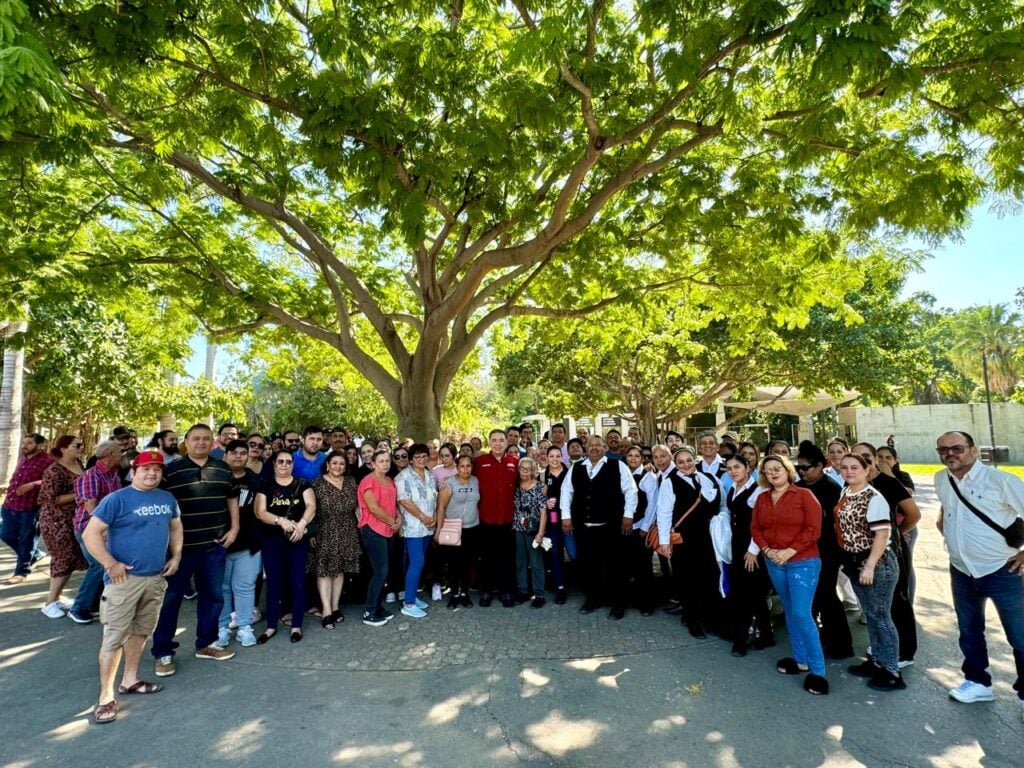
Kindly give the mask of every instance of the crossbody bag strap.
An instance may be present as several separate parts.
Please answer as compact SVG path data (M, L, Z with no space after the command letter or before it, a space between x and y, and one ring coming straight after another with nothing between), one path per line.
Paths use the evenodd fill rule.
M988 516L977 508L967 500L961 492L951 473L947 471L948 479L951 487L963 504L988 526L1000 534L1005 538L1007 530L996 523Z
M676 522L672 527L673 530L677 529L685 520L697 507L700 504L701 498L698 494L698 499L694 503Z

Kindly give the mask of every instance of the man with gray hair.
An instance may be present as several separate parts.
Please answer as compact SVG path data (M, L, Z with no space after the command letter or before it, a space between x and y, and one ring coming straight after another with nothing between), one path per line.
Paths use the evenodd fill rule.
M112 439L99 443L95 450L96 463L74 480L76 507L73 530L89 566L77 592L75 600L67 615L77 624L90 624L93 620L93 612L98 606L99 597L103 587L103 567L90 553L83 542L82 534L99 502L106 496L122 487L121 477L119 473L123 452L119 441Z

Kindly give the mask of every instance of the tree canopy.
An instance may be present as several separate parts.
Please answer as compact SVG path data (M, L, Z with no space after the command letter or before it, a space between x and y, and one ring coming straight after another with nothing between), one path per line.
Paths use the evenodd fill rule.
M31 4L7 0L0 21L0 135L4 162L14 169L71 168L84 196L102 199L108 236L88 260L147 268L146 279L187 304L212 328L235 334L267 323L288 328L336 348L382 394L406 435L435 435L456 373L488 332L512 317L570 317L632 301L642 293L690 282L724 286L757 255L727 251L733 230L755 227L769 247L780 247L809 226L863 235L881 228L938 236L956 229L986 183L1016 196L1024 189L1024 135L1017 97L1024 72L1024 8L1006 2L865 2L747 0L725 6L708 2L454 2L155 0L139 3L50 0ZM19 188L21 174L5 174L4 191Z

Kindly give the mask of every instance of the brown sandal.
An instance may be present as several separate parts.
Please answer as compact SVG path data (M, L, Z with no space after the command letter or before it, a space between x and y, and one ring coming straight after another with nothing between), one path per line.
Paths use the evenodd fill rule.
M158 693L163 689L163 685L140 680L128 687L118 686L117 690L119 694L124 695L134 694L145 695Z
M117 717L117 704L116 699L106 703L97 703L93 712L93 722L97 724L104 724L115 721Z

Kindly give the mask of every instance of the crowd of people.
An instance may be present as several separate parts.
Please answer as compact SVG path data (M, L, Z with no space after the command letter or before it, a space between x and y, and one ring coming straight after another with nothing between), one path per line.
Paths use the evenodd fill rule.
M569 438L560 422L536 441L530 424L490 430L485 448L477 437L464 443L356 440L343 428L243 434L230 422L216 430L196 423L182 437L163 429L140 451L133 431L119 426L83 466L83 441L74 435L58 437L48 452L42 435L28 435L3 505L2 539L16 552L16 570L7 583L21 583L32 569L37 525L50 558L50 586L42 614L83 624L101 620L100 696L92 718L102 724L117 718L117 695L157 693L162 685L139 678L139 663L150 635L155 677L175 675L178 619L183 599L196 600L195 658L226 662L241 648L270 642L284 625L292 644L303 640L304 620L313 614L328 632L344 621L342 599L346 576L359 578L362 623L383 628L398 612L412 620L428 619L432 602L456 611L502 603L502 607L566 605L570 587L582 593L581 614L607 609L608 620L620 621L630 609L647 618L663 608L694 637L721 636L737 657L776 645L769 597L776 594L785 618L791 653L775 663L779 674L802 676L806 692L827 695L826 659L852 659L856 651L843 598L858 603L870 644L848 671L879 692L906 689L903 670L916 660L913 553L921 513L894 446L832 439L822 448L807 440L794 449L778 439L763 447L707 431L690 447L677 432L667 432L663 443L646 445L637 428ZM964 680L949 696L966 703L993 699L984 634L986 599L995 602L1017 665L1015 688L1024 705L1024 481L981 464L972 436L955 430L938 437L937 455L946 468L935 475L964 661ZM72 604L60 599L73 572L85 571ZM121 684L113 686L123 656Z

